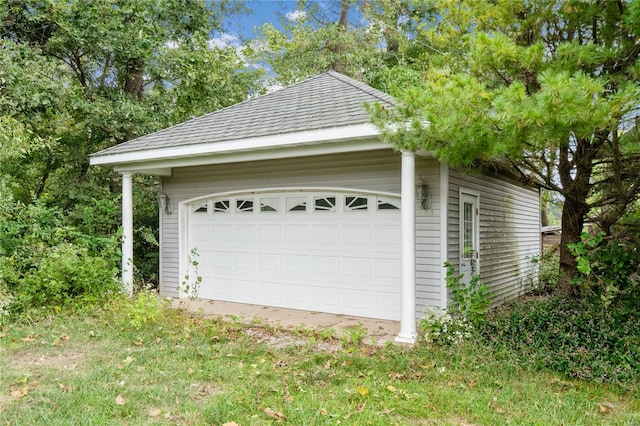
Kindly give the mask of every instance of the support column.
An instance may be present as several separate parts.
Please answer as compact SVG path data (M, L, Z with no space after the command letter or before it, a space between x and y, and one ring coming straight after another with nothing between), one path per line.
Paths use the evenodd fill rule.
M122 172L122 226L123 230L122 253L122 276L123 288L128 295L131 295L133 290L133 208L132 185L132 174L129 172Z
M396 342L414 344L416 340L416 317L415 310L416 282L415 219L416 198L415 193L415 156L414 152L402 151L401 190L401 247L402 268L401 307L401 329L395 340Z

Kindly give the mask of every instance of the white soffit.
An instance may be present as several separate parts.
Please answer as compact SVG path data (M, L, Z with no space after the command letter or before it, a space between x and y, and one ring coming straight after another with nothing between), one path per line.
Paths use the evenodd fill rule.
M129 170L140 170L161 168L255 160L260 159L290 157L302 155L315 155L327 153L362 151L377 149L392 148L390 144L378 140L379 132L373 124L361 124L277 135L202 144L187 145L92 156L89 161L91 165L111 166L120 171Z

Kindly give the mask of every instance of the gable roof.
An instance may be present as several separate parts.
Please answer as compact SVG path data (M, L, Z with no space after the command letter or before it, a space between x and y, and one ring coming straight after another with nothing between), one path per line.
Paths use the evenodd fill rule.
M169 148L183 147L254 138L369 123L370 118L364 107L364 103L379 103L389 108L396 105L392 97L365 84L333 71L329 71L268 94L248 100L165 129L92 154L92 157L108 156Z

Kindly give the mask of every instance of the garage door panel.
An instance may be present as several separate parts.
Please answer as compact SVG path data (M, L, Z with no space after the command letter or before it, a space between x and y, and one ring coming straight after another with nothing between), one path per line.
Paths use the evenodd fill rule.
M355 289L343 289L342 293L342 297L343 303L345 308L352 310L356 309L360 311L366 312L370 312L372 307L371 302L371 295L368 289L357 290Z
M224 251L213 251L210 257L211 259L209 264L202 262L199 263L199 270L211 269L212 273L226 273L233 269L233 253L228 252Z
M277 254L263 253L258 254L258 266L260 271L267 271L271 273L279 273L281 270L281 255Z
M258 227L258 243L261 245L266 245L270 246L275 245L280 245L282 240L281 231L281 226L278 224L260 224Z
M214 223L211 227L212 228L211 243L232 243L232 238L233 233L231 227L227 225L217 224ZM190 232L190 236L195 233L194 237L198 235L198 231Z
M242 272L256 272L256 253L240 253L236 253L235 257L235 261L234 265L236 269Z
M308 225L304 224L286 224L284 231L284 243L289 245L293 244L300 245L309 245L309 229Z
M278 305L278 303L282 303L284 292L284 286L281 282L275 281L268 281L260 280L258 287L258 293L260 303Z
M344 247L346 248L363 247L369 247L371 243L371 231L370 226L366 225L344 225L342 234Z
M375 277L383 279L389 279L393 280L400 276L401 272L401 263L399 259L377 258L375 261Z
M326 277L327 278L332 277L337 277L339 273L339 257L335 256L313 256L312 260L313 266L313 273L322 277Z
M257 293L257 282L254 280L235 280L235 286L234 286L236 294L238 297L248 302L255 300Z
M397 312L397 307L401 302L401 297L399 293L393 292L375 292L374 295L374 301L376 310L385 313L389 314Z
M371 276L371 259L367 258L359 257L348 257L343 257L342 270L342 274L347 277L351 279L362 280L368 280Z
M285 264L285 272L294 273L309 273L309 256L305 255L299 255L287 254L284 256Z
M333 247L337 247L338 245L339 229L338 224L333 224L329 225L312 225L312 244L316 247L328 246Z
M293 303L295 307L307 306L307 302L309 301L309 294L310 290L309 285L303 282L293 284L285 284L285 296L286 302Z
M243 245L249 243L253 244L256 240L256 226L252 224L236 224L233 230L234 234L233 238L234 244L239 245Z
M318 193L300 191L293 193L248 194L224 197L232 208L219 212L190 210L188 236L189 247L198 249L198 273L203 279L199 293L200 297L222 300L391 319L400 319L400 210L377 211L375 196L348 195L326 192ZM360 197L369 201L358 204L359 211L349 207L344 197ZM213 197L198 205L216 206L217 199ZM237 210L238 199L249 209ZM318 208L316 200L324 200Z

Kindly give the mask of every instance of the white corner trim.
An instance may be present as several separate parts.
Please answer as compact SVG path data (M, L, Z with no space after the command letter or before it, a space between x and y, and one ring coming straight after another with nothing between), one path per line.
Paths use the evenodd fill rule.
M107 166L112 165L193 157L214 154L218 155L246 151L261 150L294 146L352 140L378 138L379 132L373 124L365 123L356 125L329 128L244 139L239 139L172 147L167 147L152 149L147 149L136 151L95 154L90 157L90 164Z
M446 270L443 264L448 261L448 225L449 219L448 215L449 191L449 168L446 162L442 161L440 163L440 309L447 309L448 303L448 292L446 280Z

